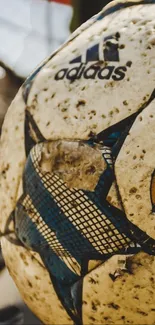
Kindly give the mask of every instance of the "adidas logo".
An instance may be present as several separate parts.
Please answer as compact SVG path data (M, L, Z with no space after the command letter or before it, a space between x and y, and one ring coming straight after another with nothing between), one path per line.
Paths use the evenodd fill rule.
M56 81L62 80L66 78L72 82L81 78L88 79L95 79L97 78L101 80L107 80L112 79L115 81L119 81L124 79L127 69L127 67L131 67L131 61L127 62L126 66L115 66L114 63L120 61L119 54L119 42L118 44L119 32L114 36L109 36L105 38L101 42L94 45L88 49L81 55L75 58L69 62L69 65L74 65L74 67L70 69L71 68L64 68L58 71L55 76ZM109 62L114 64L108 64L101 68L101 62Z
M118 39L115 38L117 37L111 36L110 36L103 39L103 42L96 44L88 49L87 50L82 56L79 56L71 61L70 60L70 64L77 63L85 63L98 61L115 62L119 62L119 48Z

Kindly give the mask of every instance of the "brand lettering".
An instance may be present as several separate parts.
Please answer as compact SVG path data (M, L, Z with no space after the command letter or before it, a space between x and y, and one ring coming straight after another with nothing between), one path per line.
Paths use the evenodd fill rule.
M82 78L87 79L92 79L109 80L111 79L115 81L120 81L124 79L127 71L127 67L131 67L131 63L130 66L127 62L126 66L118 66L120 61L119 48L119 36L117 32L115 35L110 35L100 40L100 42L91 46L84 51L84 53L73 59L69 62L69 66L62 69L56 73L55 78L56 81L67 79L72 82L78 80ZM100 66L98 62L109 62L105 67Z
M127 66L120 66L116 67L113 65L107 65L106 67L102 68L95 64L90 65L89 67L85 64L81 63L81 64L70 69L68 68L64 68L58 71L55 76L55 80L57 81L67 79L73 82L73 81L81 79L82 77L85 79L93 79L108 80L112 79L115 81L120 81L124 79L127 70Z

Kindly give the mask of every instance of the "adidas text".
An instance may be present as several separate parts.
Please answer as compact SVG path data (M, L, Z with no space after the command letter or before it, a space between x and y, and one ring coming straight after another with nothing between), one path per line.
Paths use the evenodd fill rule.
M116 67L113 65L109 65L103 68L95 64L88 66L87 64L81 63L80 65L70 69L68 68L64 68L58 71L55 76L55 80L57 81L65 79L67 79L73 82L74 81L82 78L87 79L93 79L108 80L112 79L115 81L120 81L124 79L127 70L127 66L120 66Z

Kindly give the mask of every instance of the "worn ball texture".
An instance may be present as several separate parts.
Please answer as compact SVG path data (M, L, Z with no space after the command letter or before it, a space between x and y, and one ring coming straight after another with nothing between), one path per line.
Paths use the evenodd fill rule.
M1 244L6 264L25 302L43 323L48 324L146 324L155 325L155 215L155 156L154 152L155 138L155 0L135 1L113 1L99 13L79 28L61 48L42 63L23 85L8 110L2 129L0 152L0 231L2 235Z

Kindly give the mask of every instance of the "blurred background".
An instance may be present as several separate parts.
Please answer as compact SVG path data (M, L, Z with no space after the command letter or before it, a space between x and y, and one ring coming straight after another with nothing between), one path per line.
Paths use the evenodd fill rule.
M2 124L6 111L21 85L25 79L40 62L58 48L70 36L68 35L92 16L99 12L104 6L110 2L106 0L0 0L0 90L0 133ZM21 324L40 324L40 321L30 312L21 299L19 293L9 275L5 267L1 252L0 250L0 293L4 293L0 295L0 325ZM13 308L9 306L15 306Z
M74 31L78 27L92 16L99 12L110 1L104 0L0 0L0 85L0 127L1 127L4 115L6 110L16 93L18 89L25 79L40 62L58 48L68 38L70 33Z

